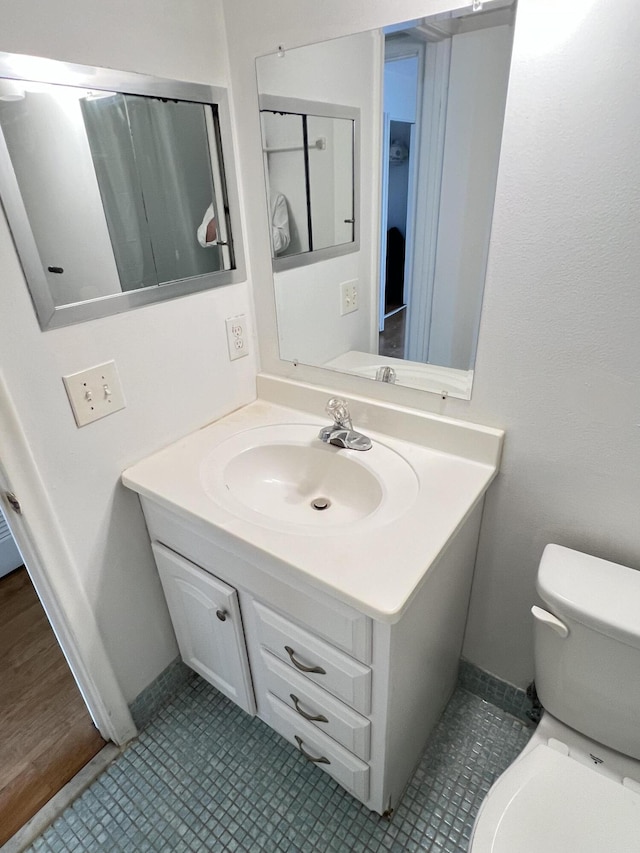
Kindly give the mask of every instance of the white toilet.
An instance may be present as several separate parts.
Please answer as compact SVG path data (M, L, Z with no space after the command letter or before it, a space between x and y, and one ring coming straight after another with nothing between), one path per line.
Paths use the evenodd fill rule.
M537 589L549 611L534 606L535 678L537 693L545 711L536 732L522 753L492 786L476 818L468 853L640 853L640 572L556 545L547 545L538 570Z

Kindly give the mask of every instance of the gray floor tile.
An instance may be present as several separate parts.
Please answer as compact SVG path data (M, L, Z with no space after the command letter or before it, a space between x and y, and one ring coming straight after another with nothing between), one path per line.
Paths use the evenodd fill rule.
M275 853L430 851L434 853L465 853L475 813L492 782L525 745L532 731L502 710L460 688L454 694L391 822L384 821L354 800L328 776L305 762L297 750L259 720L250 718L199 678L189 683L131 746L61 815L29 849L41 853L72 853L106 851L110 853L225 851L268 851Z

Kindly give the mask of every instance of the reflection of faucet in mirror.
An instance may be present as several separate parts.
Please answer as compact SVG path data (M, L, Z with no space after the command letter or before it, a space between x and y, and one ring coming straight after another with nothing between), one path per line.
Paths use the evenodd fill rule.
M392 383L396 381L396 373L394 369L387 364L382 364L376 371L376 379L380 382L388 382Z
M371 449L372 443L370 438L354 430L347 402L339 398L330 398L326 407L326 412L334 419L334 423L321 429L318 436L322 441L343 448L362 451Z
M375 376L375 380L387 383L396 383L396 374L395 370L391 367L387 365L379 366Z

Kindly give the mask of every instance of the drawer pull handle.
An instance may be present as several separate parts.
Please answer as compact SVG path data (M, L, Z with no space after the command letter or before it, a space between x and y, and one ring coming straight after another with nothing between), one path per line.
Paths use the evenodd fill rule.
M299 750L302 754L309 762L313 763L330 764L331 762L324 756L316 758L307 753L303 747L303 740L296 734L295 739L298 745Z
M315 666L311 667L305 665L297 661L294 656L294 650L289 646L284 646L285 650L288 654L292 662L296 668L303 672L310 673L322 674L326 674L325 670L319 666Z
M226 621L228 614L226 610L217 610L216 613L217 618L221 621Z
M326 716L320 714L316 715L311 715L302 710L299 705L299 701L298 697L293 694L289 694L294 704L295 710L305 719L309 721L316 722L328 723L329 722Z

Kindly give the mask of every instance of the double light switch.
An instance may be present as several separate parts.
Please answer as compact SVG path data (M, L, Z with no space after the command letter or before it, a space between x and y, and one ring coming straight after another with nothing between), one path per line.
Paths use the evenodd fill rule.
M125 402L117 369L114 360L106 363L63 377L65 387L78 427L83 426L125 407Z

